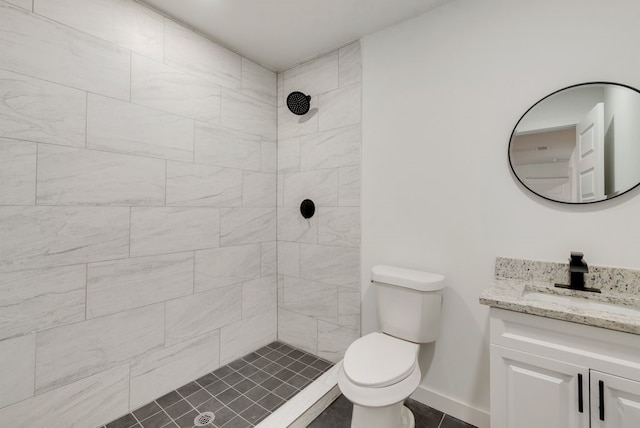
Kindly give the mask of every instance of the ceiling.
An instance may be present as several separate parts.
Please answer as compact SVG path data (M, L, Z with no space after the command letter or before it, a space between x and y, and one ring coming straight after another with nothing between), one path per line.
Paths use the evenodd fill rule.
M273 71L285 70L305 60L341 47L366 35L423 13L443 3L448 0L180 0L139 0L167 15L195 29L225 47L260 64Z

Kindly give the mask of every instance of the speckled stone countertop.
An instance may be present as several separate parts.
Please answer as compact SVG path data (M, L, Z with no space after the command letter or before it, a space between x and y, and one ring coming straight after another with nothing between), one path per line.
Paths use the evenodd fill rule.
M481 293L480 303L488 306L609 329L631 333L640 334L640 271L616 268L589 267L590 273L585 274L585 285L601 289L602 293L583 292L553 287L555 283L568 283L568 264L541 262L501 258L496 261L496 278L491 286ZM573 297L578 303L562 303L534 300L531 293L539 293ZM591 308L585 307L587 302L610 304L628 308L630 313L637 309L637 314L621 314L608 311L606 307Z

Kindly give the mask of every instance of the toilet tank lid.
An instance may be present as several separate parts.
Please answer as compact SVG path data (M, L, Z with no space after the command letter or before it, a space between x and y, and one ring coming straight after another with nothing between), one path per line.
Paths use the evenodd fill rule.
M444 276L439 274L391 266L385 265L377 265L372 268L371 280L374 282L384 283L399 286L410 288L419 291L434 291L441 290L444 286Z

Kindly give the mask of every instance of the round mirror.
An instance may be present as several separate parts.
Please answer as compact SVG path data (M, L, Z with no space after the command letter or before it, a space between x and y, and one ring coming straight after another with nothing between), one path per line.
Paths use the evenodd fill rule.
M630 86L605 82L592 82L573 86L559 90L545 97L532 106L520 119L513 130L509 146L509 160L514 174L525 187L543 198L564 203L593 203L618 196L636 187L640 182L640 92Z

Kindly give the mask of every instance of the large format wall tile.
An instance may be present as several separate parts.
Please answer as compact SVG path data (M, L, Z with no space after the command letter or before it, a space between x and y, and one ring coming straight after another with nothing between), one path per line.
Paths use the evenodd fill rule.
M130 408L135 409L151 401L216 369L220 366L219 362L220 346L220 335L218 330L158 351L153 351L132 361L131 366L131 379Z
M318 132L319 128L318 99L317 97L312 97L310 104L310 109L309 113L303 116L294 115L286 106L282 107L278 107L278 117L277 128L278 140L287 139Z
M277 201L278 271L279 338L335 361L339 358L359 332L360 321L359 264L360 227L360 170L362 141L361 120L361 45L357 42L278 74L278 166ZM296 89L311 95L310 112L301 117L293 115L284 104L288 94ZM315 216L307 221L299 215L300 202L305 199L312 199L317 206Z
M288 139L283 139L278 141L277 164L278 172L281 173L299 172L300 168L301 156L300 151L301 149L300 142L303 137L295 137ZM311 134L310 138L315 138L315 134Z
M325 170L319 170L285 174L284 179L284 204L288 207L299 207L300 203L305 199L312 199L317 206L336 206L338 202L338 171L334 169L327 169Z
M197 121L195 131L195 152L194 156L195 162L218 166L260 171L261 169L261 141L259 137L227 129L221 127L211 126Z
M320 207L317 212L318 218L318 243L350 247L360 247L360 209L356 207L334 207L328 208Z
M5 2L10 3L28 10L32 10L33 5L32 2L34 0L4 0Z
M263 138L261 141L261 171L267 173L277 173L277 144L275 140L265 139Z
M315 59L301 64L284 72L284 97L293 91L300 91L308 95L313 96L333 90L338 88L339 81L338 80L339 69L338 58L338 51L334 51Z
M342 359L346 350L350 344L360 337L359 329L336 325L325 321L318 321L318 351L317 355L320 357L336 363Z
M355 84L321 95L319 101L319 128L321 131L356 124L361 122L361 88L360 84Z
M221 210L220 233L220 245L225 246L272 241L276 239L276 212L275 208L230 208Z
M36 156L36 144L27 142L0 138L0 205L35 205Z
M227 89L222 89L222 101L221 122L223 126L267 138L272 139L276 139L276 108L270 105L243 94Z
M34 392L35 352L35 334L30 334L16 338L0 341L0 378L0 408L20 401L33 396Z
M360 329L360 317L361 309L360 290L357 288L339 287L338 304L338 324L356 329Z
M300 151L300 168L303 170L309 170L325 168L333 168L359 165L361 158L360 148L362 139L360 125L354 125L348 127L321 132L309 136L299 137Z
M85 143L86 111L86 92L6 71L0 70L0 136L31 141L79 147L84 147Z
M182 342L213 331L219 328L237 321L241 320L241 302L242 292L241 285L232 285L227 287L219 288L166 302L166 346Z
M241 72L242 64L240 56L222 47L176 23L165 18L165 63L185 70L200 77L230 88L239 88L241 84Z
M275 174L269 173L261 173L250 171L245 171L243 175L242 196L242 207L271 207L275 206L276 200L276 184L277 178Z
M86 269L83 264L63 267L5 273L0 273L0 339L14 336L85 320L85 301Z
M331 284L350 286L355 288L359 286L359 250L356 248L348 248L324 245L315 245L301 244L300 264L301 262L300 277Z
M121 99L128 100L130 87L130 53L119 47L56 22L0 2L0 26L3 30L0 34L0 68L55 82L80 89Z
M220 238L219 232L220 218L220 210L216 208L161 208L131 208L131 257L137 256L177 252L218 247Z
M283 304L284 308L294 312L319 319L327 320L336 323L338 322L338 287L334 285L324 284L319 282L290 277L284 277Z
M278 336L277 327L277 310L273 307L272 309L226 326L221 329L220 365L224 365L253 351L276 340Z
M247 95L265 102L273 106L276 106L276 74L245 58L242 58L242 92Z
M197 120L214 124L220 124L221 95L220 86L209 81L178 70L134 53L132 60L131 102L165 111Z
M277 245L276 240L272 242L265 242L261 243L261 276L268 276L277 274Z
M0 410L0 426L15 428L51 427L93 427L102 425L128 412L129 368L127 364L116 367L63 387L53 390L4 408Z
M118 260L89 264L87 274L87 306L86 315L88 319L156 303L193 293L193 280L194 258L192 252Z
M163 319L164 315L164 304L156 305L124 312L37 333L36 340L36 392L41 393L103 371L163 345L164 337Z
M278 240L278 258L277 262L279 275L299 276L300 272L300 244L297 243L285 242Z
M176 162L167 162L167 206L199 206L222 207L233 207L242 205L243 174L241 170L199 164Z
M360 42L356 42L339 49L339 82L341 88L361 81L362 77L361 52Z
M83 205L142 206L165 205L165 161L156 159L90 150L62 147L50 145L40 145L38 149L38 158L37 205Z
M284 106L285 102L284 91L284 74L285 73L281 72L277 74L277 106L280 107Z
M287 310L283 308L279 308L278 313L278 338L283 341L313 354L317 354L318 348L318 322L316 319L295 313Z
M129 252L129 208L99 207L0 207L0 223L4 225L0 230L0 272L82 263L127 257Z
M260 277L261 248L259 244L251 244L247 245L234 246L198 251L195 252L195 291L198 292L222 287Z
M300 213L300 208L299 207L285 207L277 210L277 237L278 241L302 242L307 243L318 243L318 217L314 215L315 216L306 220Z
M87 147L111 151L178 160L193 161L194 124L193 120L141 106L89 94L87 114Z
M163 17L156 12L136 2L128 0L34 0L34 12L118 45L152 58L162 60L163 54Z
M359 166L352 167L340 168L338 171L338 206L360 206L361 171Z
M245 319L266 311L274 310L277 306L277 280L276 276L270 276L248 281L242 284L242 318Z

